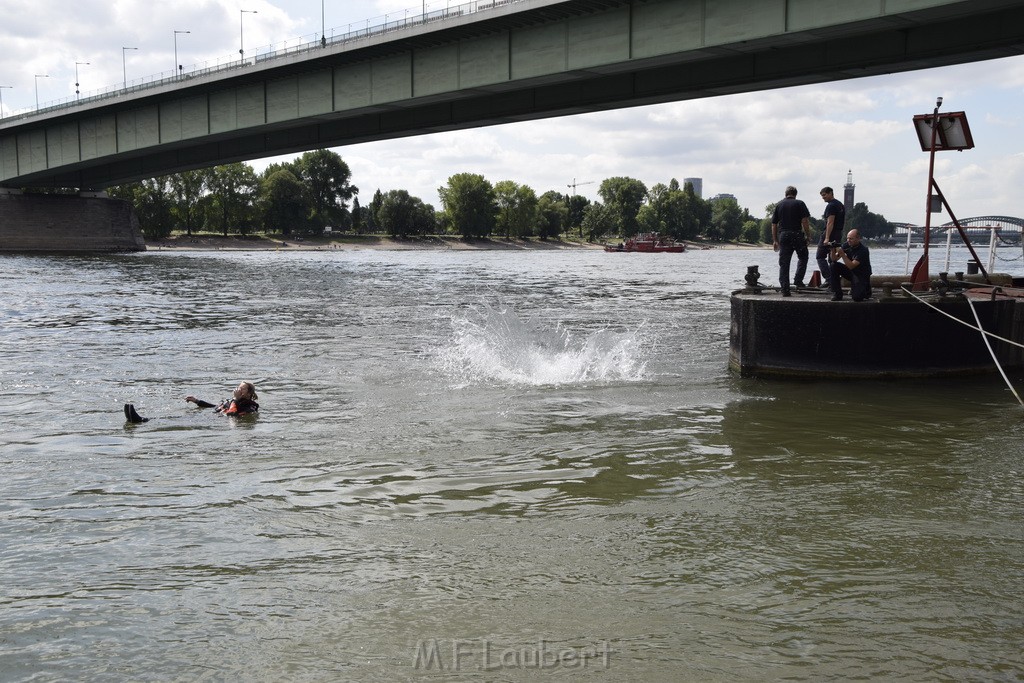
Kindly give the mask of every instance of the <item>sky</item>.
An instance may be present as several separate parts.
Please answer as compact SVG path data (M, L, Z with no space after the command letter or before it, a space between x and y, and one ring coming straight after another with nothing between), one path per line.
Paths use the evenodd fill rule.
M815 216L824 208L816 192L829 184L840 198L849 171L856 186L856 200L891 221L923 224L927 205L928 155L921 151L912 123L913 115L932 112L937 95L945 98L941 111L966 111L976 148L936 155L936 180L959 219L983 215L1024 216L1021 196L1024 181L1024 56L949 67L738 95L708 98L332 148L349 164L361 204L369 203L375 190L403 189L440 209L437 191L453 173L477 172L492 182L512 180L537 191L574 191L596 201L601 180L618 175L639 179L648 186L689 177L702 177L704 197L730 193L757 218L764 215L764 206L781 199L785 185L794 184ZM186 71L196 63L236 60L240 40L248 53L319 38L322 18L328 35L405 16L457 4L455 0L255 0L0 0L0 87L4 115L39 104L75 97L76 65L82 95L173 70L175 49ZM258 170L287 156L248 162Z

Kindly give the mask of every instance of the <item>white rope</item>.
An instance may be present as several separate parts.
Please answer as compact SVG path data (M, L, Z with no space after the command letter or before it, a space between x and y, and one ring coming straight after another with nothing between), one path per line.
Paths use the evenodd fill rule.
M978 326L971 325L968 321L962 320L940 309L907 289L907 285L901 285L901 289L920 302L947 317L973 330L980 332L984 335L991 337L1020 348L1024 349L1024 344L1002 337L996 334L983 329L979 322Z
M1005 383L1016 398L1022 407L1024 407L1024 401L1022 401L1020 396L1011 383L1000 364L990 343L987 336L983 335L983 339L990 354ZM965 297L969 307L974 317L979 329L981 329L981 324L980 319L972 302L969 297Z

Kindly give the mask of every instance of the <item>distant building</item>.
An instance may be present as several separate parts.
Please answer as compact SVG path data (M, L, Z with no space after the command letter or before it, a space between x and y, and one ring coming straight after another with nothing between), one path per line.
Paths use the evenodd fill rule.
M848 171L848 176L847 181L844 187L844 202L845 212L849 215L854 205L854 196L855 186L852 180L852 169Z
M723 199L731 199L738 202L738 201L735 195L728 193L721 193L714 196L711 200L712 201Z
M684 178L682 188L684 188L687 183L691 184L695 195L702 198L703 196L702 189L702 178L698 177L693 177L689 178Z

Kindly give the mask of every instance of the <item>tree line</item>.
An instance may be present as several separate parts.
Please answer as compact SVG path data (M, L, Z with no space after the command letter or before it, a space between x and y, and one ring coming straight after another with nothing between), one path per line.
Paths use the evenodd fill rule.
M639 233L655 232L680 240L770 242L770 217L775 204L765 207L765 218L755 218L733 198L702 199L689 183L682 186L674 179L648 187L642 181L627 177L606 178L598 188L599 201L551 190L538 196L534 188L508 180L492 183L478 173L453 174L437 192L442 204L440 211L404 190L376 191L368 205L362 206L348 166L337 153L322 149L304 153L293 161L272 164L259 174L246 163L235 163L173 174L109 188L109 194L132 202L146 238L159 239L178 229L190 235L195 231L245 235L260 232L287 235L320 235L326 231L406 237L433 234L460 235L466 239L497 236L513 239L532 237L544 239L570 235L593 241L609 238L627 238ZM893 233L894 227L859 202L847 218L847 227L858 227L865 238ZM821 229L821 220L811 219L816 231Z

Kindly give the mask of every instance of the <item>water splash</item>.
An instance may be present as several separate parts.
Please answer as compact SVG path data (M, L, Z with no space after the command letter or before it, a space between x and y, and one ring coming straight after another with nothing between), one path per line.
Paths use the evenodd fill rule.
M553 329L536 322L521 318L513 308L484 305L472 308L467 314L452 318L451 323L454 335L449 346L439 350L439 362L446 374L452 375L467 383L488 382L537 386L622 381L637 381L643 377L646 364L645 351L648 347L641 327L633 331L619 332L605 329L575 334L558 323Z

